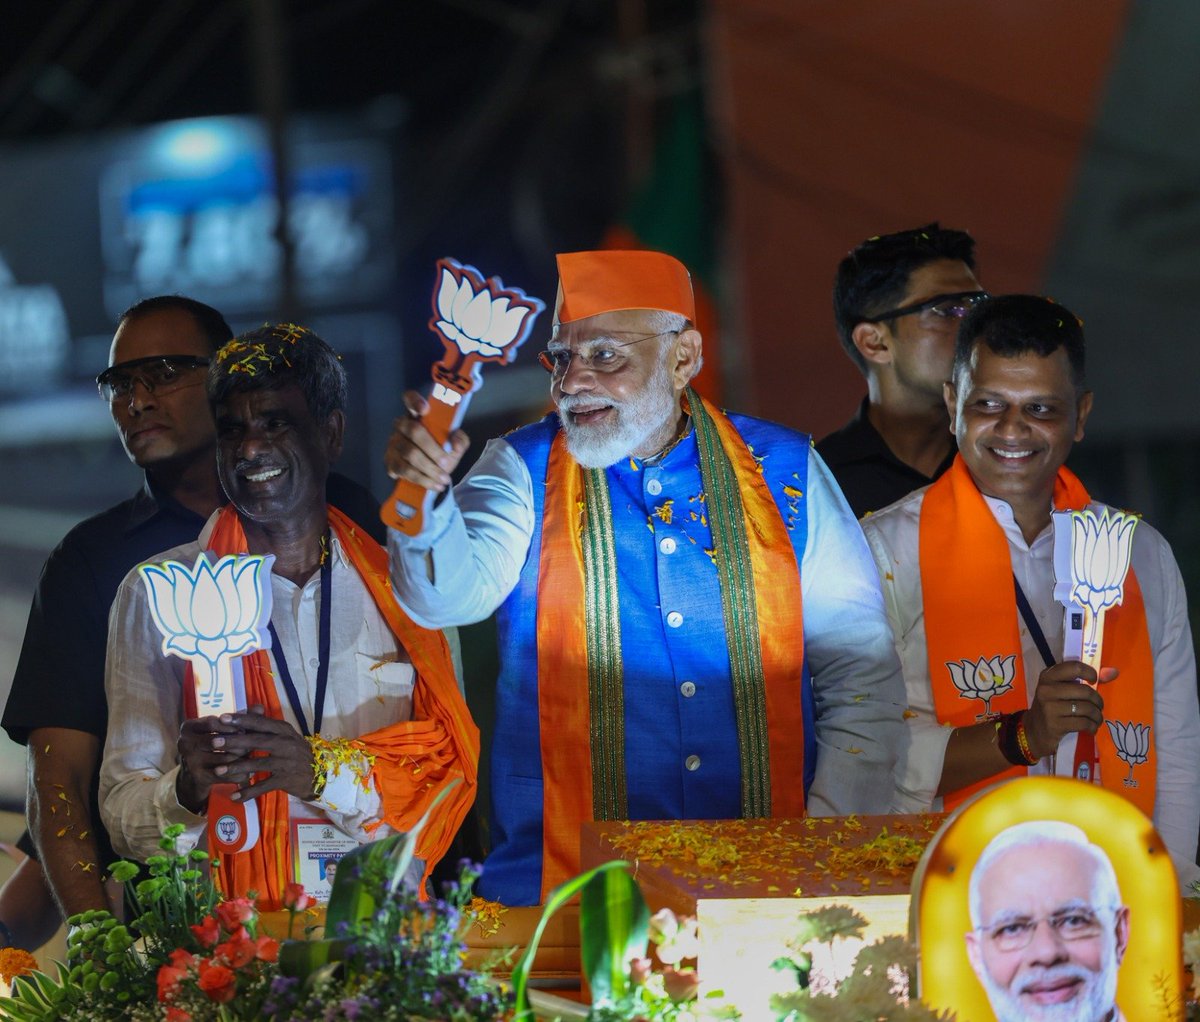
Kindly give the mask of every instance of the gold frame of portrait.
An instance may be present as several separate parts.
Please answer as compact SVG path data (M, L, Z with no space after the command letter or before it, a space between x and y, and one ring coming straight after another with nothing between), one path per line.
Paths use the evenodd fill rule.
M985 845L1003 829L1028 820L1057 820L1075 825L1108 854L1117 876L1123 903L1131 908L1129 947L1118 973L1117 1003L1127 1019L1183 1018L1182 909L1176 874L1165 847L1153 825L1132 803L1101 787L1067 778L1038 777L1013 780L983 790L952 813L927 847L913 878L908 934L919 951L917 988L924 1003L938 1010L953 1009L959 1022L995 1022L988 998L968 960L964 935L971 929L967 892L971 873Z

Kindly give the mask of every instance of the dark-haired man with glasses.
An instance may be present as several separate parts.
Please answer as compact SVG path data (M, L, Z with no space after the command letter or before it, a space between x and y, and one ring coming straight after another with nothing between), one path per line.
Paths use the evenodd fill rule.
M949 378L958 323L985 295L975 276L974 241L967 233L934 224L869 239L850 252L838 266L833 302L839 337L849 357L867 380L868 392L854 418L844 427L824 438L816 448L833 472L857 517L882 508L939 477L953 460L954 445L942 396L942 386Z
M418 536L389 535L393 588L407 612L429 628L468 623L497 612L501 666L491 763L492 845L479 886L483 895L511 905L533 905L578 869L580 825L589 820L835 815L888 810L901 725L899 670L866 542L807 436L775 424L720 410L700 398L690 385L702 362L690 278L682 263L662 253L609 251L559 255L560 286L549 347L541 355L555 412L490 443L463 481L435 504ZM420 422L424 399L409 393L410 417L398 421L386 456L390 473L442 492L468 443L460 430L442 450Z
M28 746L30 776L27 813L34 845L63 918L88 909L110 907L104 883L105 867L117 858L101 825L97 801L99 764L107 723L104 675L109 609L121 581L131 568L163 551L196 539L207 518L227 501L217 477L214 423L204 389L209 359L233 334L218 310L185 296L169 295L143 299L120 316L107 367L96 379L100 397L107 403L128 458L145 472L144 484L134 496L74 527L48 558L39 581L2 725L13 740ZM329 499L377 534L377 505L366 491L342 477L329 476Z

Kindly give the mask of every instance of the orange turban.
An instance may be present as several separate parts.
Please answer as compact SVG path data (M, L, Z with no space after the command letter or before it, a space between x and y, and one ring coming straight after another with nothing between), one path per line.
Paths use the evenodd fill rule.
M630 251L607 250L558 254L559 286L555 311L555 324L567 323L608 312L636 309L662 310L676 313L694 322L697 315L689 272L680 261L663 253L642 250Z

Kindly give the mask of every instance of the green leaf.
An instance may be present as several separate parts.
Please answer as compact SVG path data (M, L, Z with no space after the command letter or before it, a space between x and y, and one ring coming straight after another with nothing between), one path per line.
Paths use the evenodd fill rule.
M528 999L527 988L529 976L539 943L549 920L557 910L583 888L594 876L610 870L624 870L629 864L621 860L612 860L565 882L551 892L547 899L540 919L528 946L512 973L512 984L515 1001L514 1022L531 1022L532 1014Z
M349 942L344 939L310 940L287 940L280 944L278 959L279 970L282 975L299 979L309 982L321 971L343 960Z
M645 956L649 927L649 911L636 882L626 870L608 870L595 874L585 885L581 893L580 929L582 966L591 988L594 1005L617 1002L630 990L629 971L631 960Z
M377 904L373 891L372 876L378 876L390 851L405 838L401 835L391 835L382 839L361 845L346 854L339 862L326 912L325 933L332 935L336 934L338 925L344 922L354 929L375 912Z

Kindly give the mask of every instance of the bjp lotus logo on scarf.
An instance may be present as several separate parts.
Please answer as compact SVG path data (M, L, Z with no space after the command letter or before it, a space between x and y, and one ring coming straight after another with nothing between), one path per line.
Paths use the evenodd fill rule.
M984 705L983 712L975 717L978 721L991 717L990 703L994 697L1005 694L1012 689L1015 676L1015 654L1004 657L997 655L990 658L983 657L976 661L965 659L958 662L946 662L953 683L962 698L983 700Z
M1138 787L1138 782L1133 775L1135 766L1147 762L1151 725L1105 720L1116 749L1118 757L1129 765L1129 773L1124 780L1124 785L1128 787Z
M155 624L163 637L162 653L191 661L195 678L198 703L214 713L231 712L245 701L238 699L231 666L231 659L271 645L267 628L271 610L270 570L274 555L225 555L213 564L202 551L191 569L177 561L143 565L137 568L149 595L149 608Z

